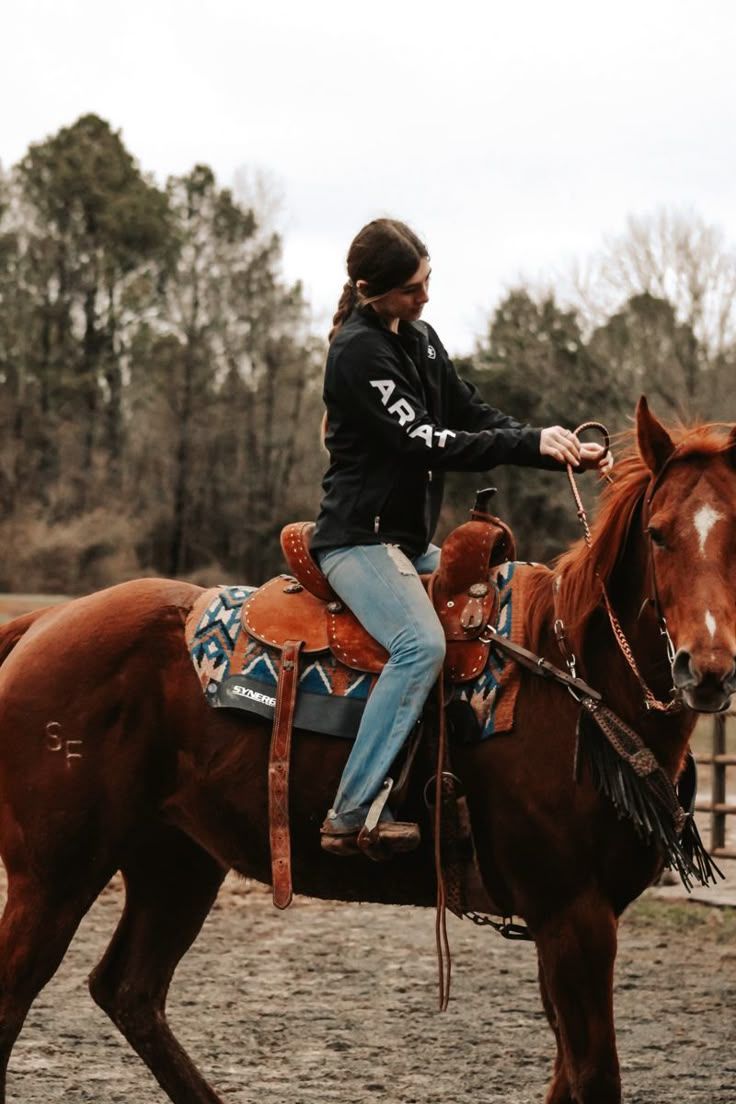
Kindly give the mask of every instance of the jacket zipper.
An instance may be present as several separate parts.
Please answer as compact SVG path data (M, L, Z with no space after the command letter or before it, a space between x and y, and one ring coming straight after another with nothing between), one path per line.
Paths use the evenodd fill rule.
M384 508L392 494L394 489L394 484L392 483L383 498L379 506L379 511ZM381 515L380 512L374 516L373 523L374 534L378 535L381 521Z
M431 538L430 529L431 503L431 486L433 479L433 474L432 470L428 470L427 475L427 482L425 496L424 515L425 534L428 542Z

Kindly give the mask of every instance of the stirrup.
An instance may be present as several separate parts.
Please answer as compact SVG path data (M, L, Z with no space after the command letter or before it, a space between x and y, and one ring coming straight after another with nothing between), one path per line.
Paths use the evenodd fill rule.
M337 828L326 819L321 828L321 848L329 853L341 856L350 856L362 852L374 861L387 861L393 854L411 851L419 845L421 838L419 827L414 823L380 819L393 787L393 778L387 777L382 785L379 793L370 806L365 822L360 829Z
M341 856L348 856L359 854L362 849L373 858L371 852L373 849L379 858L377 836L373 842L369 838L378 824L393 786L393 780L389 777L384 781L378 794L371 804L363 828L336 828L327 817L321 826L321 846L324 851ZM359 836L362 831L367 831L362 844L359 843Z
M421 840L420 827L414 822L381 821L372 829L368 829L367 824L363 826L357 836L357 844L361 851L374 861L386 861L396 854L409 852L417 848Z

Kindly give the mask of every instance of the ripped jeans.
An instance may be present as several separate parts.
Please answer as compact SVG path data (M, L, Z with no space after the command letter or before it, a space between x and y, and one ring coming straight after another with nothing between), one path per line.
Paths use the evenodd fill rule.
M329 819L338 828L360 828L392 765L419 716L428 695L442 668L445 654L445 637L438 618L418 574L429 574L438 566L440 549L433 545L411 562L397 546L378 544L334 548L320 554L320 566L332 587L370 633L388 650L390 656L367 702L350 756L347 761Z

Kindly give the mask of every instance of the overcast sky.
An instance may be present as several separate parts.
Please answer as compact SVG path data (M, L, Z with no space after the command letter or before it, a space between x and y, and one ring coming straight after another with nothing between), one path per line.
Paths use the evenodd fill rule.
M627 214L692 208L736 242L736 79L736 5L730 0L621 0L606 4L588 0L447 0L439 5L430 0L208 0L1 0L0 9L0 162L8 168L28 147L90 111L110 121L140 164L160 182L200 161L211 165L223 185L232 185L239 170L266 174L283 199L276 222L285 239L285 276L302 279L315 312L315 325L324 329L342 287L346 246L362 224L386 213L407 220L429 243L434 272L429 318L452 353L469 352L502 292L521 277L551 281L624 229Z

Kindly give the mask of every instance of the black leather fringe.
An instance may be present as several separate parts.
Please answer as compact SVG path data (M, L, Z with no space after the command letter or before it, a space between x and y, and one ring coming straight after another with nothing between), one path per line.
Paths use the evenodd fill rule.
M661 849L666 868L674 869L689 893L696 883L704 886L724 876L704 847L692 814L684 810L668 777L636 734L615 714L600 703L584 698L578 722L575 767L576 779L584 766L588 768L597 789L611 800L620 817L630 820L641 837Z

